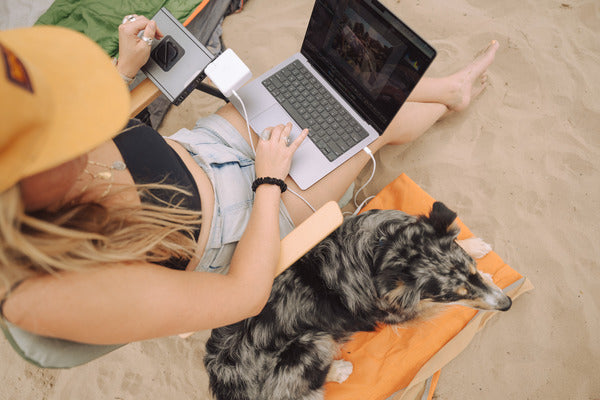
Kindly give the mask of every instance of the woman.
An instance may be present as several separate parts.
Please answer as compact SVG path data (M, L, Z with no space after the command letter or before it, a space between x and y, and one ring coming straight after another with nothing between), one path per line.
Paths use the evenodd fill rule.
M291 124L275 126L267 140L254 136L255 162L249 143L245 121L231 105L225 106L214 115L201 119L192 131L182 130L167 140L145 126L129 125L122 134L111 140L125 124L128 98L125 86L96 45L72 31L47 26L0 32L0 48L6 61L1 83L3 120L10 122L1 128L0 142L2 151L0 191L0 274L4 281L0 291L3 318L33 334L87 343L116 344L223 326L260 312L269 295L279 253L280 239L313 212L304 202L286 190L282 180L317 208L327 201L339 199L371 158L361 152L305 192L300 190L288 176L292 155L308 134L306 130L288 146ZM445 114L464 109L484 86L486 69L493 61L498 44L494 41L480 56L462 70L445 78L423 78L384 134L369 146L373 153L388 144L399 144L414 140ZM132 78L149 57L151 37L160 38L154 22L133 14L119 27L120 57L115 67L123 79ZM273 178L255 186L255 192L250 188L255 178ZM39 98L23 97L32 93Z

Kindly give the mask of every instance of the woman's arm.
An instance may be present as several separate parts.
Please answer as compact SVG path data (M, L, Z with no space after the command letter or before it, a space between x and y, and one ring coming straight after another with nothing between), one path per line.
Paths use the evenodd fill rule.
M280 186L264 184L257 187L252 211L248 225L235 250L228 275L234 279L242 279L248 291L255 291L264 294L259 309L255 310L254 314L260 311L268 299L280 252L279 213L281 194ZM270 138L266 140L260 139L257 145L255 168L257 177L270 177L282 180L288 175L293 154L307 136L308 131L304 130L295 141L288 146L287 141L291 131L292 124L278 126L272 129Z
M130 263L132 264L107 267L98 267L89 271L63 273L58 276L47 275L28 279L8 298L4 306L4 313L7 319L19 327L37 334L83 342L103 344L123 343L222 326L250 316L262 306L264 293L249 287L242 277L235 279L220 274L178 271L146 263Z

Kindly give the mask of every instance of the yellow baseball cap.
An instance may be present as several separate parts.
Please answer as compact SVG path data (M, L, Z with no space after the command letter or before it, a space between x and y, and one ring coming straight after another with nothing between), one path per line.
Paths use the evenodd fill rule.
M87 152L117 134L127 121L130 107L130 95L127 87L104 51L94 42L82 34L66 28L51 26L36 26L11 30L0 31L0 192L9 188L23 178L49 169Z

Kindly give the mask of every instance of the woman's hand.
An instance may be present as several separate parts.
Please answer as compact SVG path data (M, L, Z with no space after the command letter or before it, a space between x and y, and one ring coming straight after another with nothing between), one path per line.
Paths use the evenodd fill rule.
M150 57L151 41L142 40L138 35L140 31L144 31L143 36L150 39L160 39L164 36L157 27L155 21L149 21L146 17L133 14L130 20L124 19L124 21L119 27L119 57L117 65L118 72L127 77L133 78Z
M271 129L270 136L267 140L261 138L257 143L255 167L257 177L269 177L281 179L285 179L289 172L291 165L292 157L294 153L308 134L308 129L303 130L301 134L292 142L288 144L289 137L293 124L289 123L285 125L279 125Z

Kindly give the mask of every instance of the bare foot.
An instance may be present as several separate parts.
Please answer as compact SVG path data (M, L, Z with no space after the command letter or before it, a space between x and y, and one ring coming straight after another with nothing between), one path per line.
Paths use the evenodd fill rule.
M468 107L472 99L481 93L487 84L487 75L485 74L488 68L494 60L496 51L499 47L499 43L494 39L488 47L479 53L471 63L456 73L448 77L453 83L454 88L450 91L449 101L445 103L450 111L462 111Z

